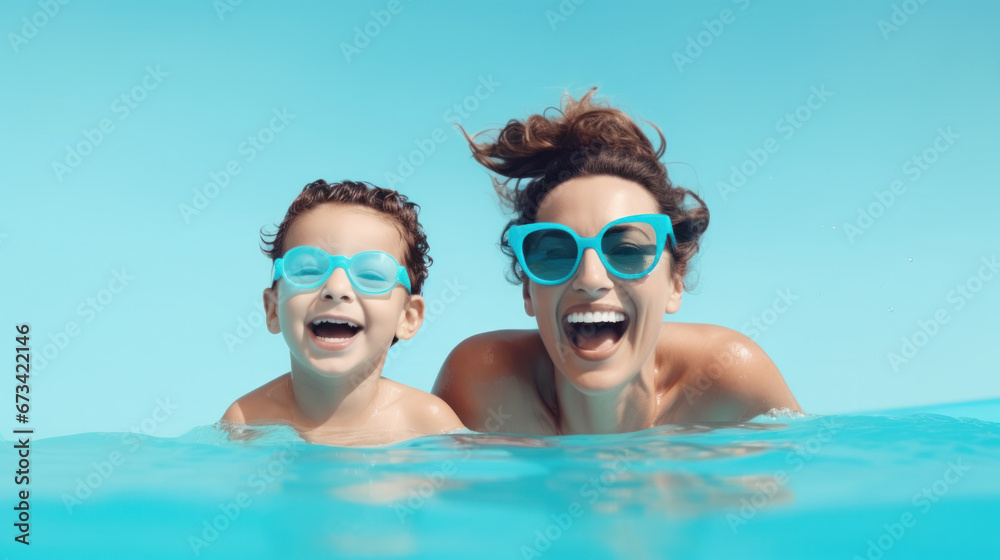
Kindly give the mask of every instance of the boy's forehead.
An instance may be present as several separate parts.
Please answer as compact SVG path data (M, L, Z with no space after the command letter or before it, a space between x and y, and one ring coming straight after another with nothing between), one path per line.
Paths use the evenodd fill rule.
M400 260L405 253L405 245L400 231L390 218L374 210L362 206L327 203L312 209L298 216L289 229L285 242L285 250L298 246L306 245L317 247L331 254L351 255L365 250L380 250L391 254Z

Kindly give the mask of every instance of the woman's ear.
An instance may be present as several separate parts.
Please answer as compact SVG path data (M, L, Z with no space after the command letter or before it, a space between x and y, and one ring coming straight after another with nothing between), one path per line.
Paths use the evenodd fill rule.
M665 308L665 313L670 314L676 313L681 307L683 292L683 283L682 279L676 278L672 278L669 297L668 297Z
M395 334L396 337L402 340L409 340L415 335L421 326L424 319L426 302L423 297L419 295L411 295L402 312L400 321Z
M534 317L535 313L533 309L533 304L530 293L529 288L529 280L525 279L522 283L522 290L524 301L524 307L526 314L530 317Z
M277 291L276 288L266 288L263 292L263 301L267 328L270 333L277 334L281 333L278 315Z

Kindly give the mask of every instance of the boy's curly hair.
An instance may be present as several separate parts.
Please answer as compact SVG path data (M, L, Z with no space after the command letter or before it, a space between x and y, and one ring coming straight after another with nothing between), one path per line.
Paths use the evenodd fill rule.
M375 210L390 219L396 226L406 246L406 253L402 264L406 267L410 281L412 294L419 295L433 260L428 254L429 248L424 231L418 220L419 206L397 191L378 187L368 182L346 181L330 184L321 179L307 185L292 203L275 233L267 234L261 228L262 252L274 262L285 253L284 242L290 228L298 216L322 204L331 203L355 205Z

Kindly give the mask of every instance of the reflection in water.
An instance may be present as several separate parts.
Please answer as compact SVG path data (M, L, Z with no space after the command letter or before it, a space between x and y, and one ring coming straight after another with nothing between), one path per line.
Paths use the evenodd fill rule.
M210 557L251 557L267 552L290 558L365 556L524 558L534 549L545 558L722 558L774 551L766 543L797 547L788 557L851 557L865 554L866 543L900 518L900 506L941 476L950 460L972 469L935 506L935 519L957 520L980 535L997 526L998 479L1000 423L922 414L903 418L847 416L768 421L736 427L668 426L638 433L602 436L521 437L464 433L421 438L387 447L334 447L307 444L290 426L235 428L232 434L205 426L178 438L142 437L140 446L115 434L86 434L33 441L33 505L61 537L40 541L47 557L71 557L76 546L112 527L126 527L118 537L136 548L155 541L161 558L191 557L188 534L211 541ZM952 523L937 529L921 520L921 531L910 531L892 552L905 558L938 545L954 547ZM90 499L68 511L64 501L81 483L108 471ZM966 539L970 547L950 556L974 558L989 556L985 546ZM115 452L127 459L110 467ZM142 518L157 519L157 524L135 523Z
M588 533L606 544L611 554L636 558L656 557L651 540L627 538L629 524L660 520L663 539L685 540L680 527L694 519L715 518L722 531L736 530L761 511L788 506L796 500L790 485L788 458L809 443L801 431L798 440L772 436L787 432L789 425L776 423L749 423L734 425L668 425L629 435L532 437L468 432L414 439L388 447L363 447L374 435L328 431L321 434L301 434L308 441L337 442L341 447L305 446L316 450L306 460L321 471L310 484L324 488L330 504L346 504L354 513L348 520L329 527L326 536L331 546L345 554L376 549L380 555L407 555L428 536L415 531L428 519L457 515L454 522L460 523L472 512L482 513L502 508L553 534L561 531L554 520L568 520L579 525L573 531ZM253 439L253 429L232 431L230 439ZM382 527L378 534L370 534L370 526ZM531 540L531 530L523 538Z
M331 498L358 504L388 506L404 521L427 506L450 501L460 508L476 507L475 503L508 503L516 491L516 507L533 509L540 507L559 513L576 504L580 511L600 515L633 514L666 517L694 517L710 512L737 510L747 503L763 504L754 507L771 507L793 501L794 495L787 487L787 477L772 471L727 476L719 472L716 462L787 452L792 445L750 441L718 445L673 440L654 433L625 445L599 446L567 443L567 438L537 438L468 434L456 434L443 447L441 439L435 440L437 457L431 458L420 447L384 449L377 464L362 476L345 477L344 483L331 489Z
M252 441L261 437L277 426L285 426L293 429L302 440L308 443L337 447L375 447L391 445L427 436L425 433L413 430L396 430L390 431L347 427L343 428L329 427L306 429L292 423L284 422L272 425L252 426L222 420L215 423L215 427L229 435L229 439L236 441Z

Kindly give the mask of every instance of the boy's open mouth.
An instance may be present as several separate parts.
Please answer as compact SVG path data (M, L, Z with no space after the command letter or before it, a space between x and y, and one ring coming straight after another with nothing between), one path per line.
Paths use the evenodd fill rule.
M614 311L599 311L595 312L578 312L567 314L563 319L563 332L572 345L581 350L588 351L597 351L609 349L616 345L624 335L627 330L630 320L625 313Z
M309 328L315 336L321 340L328 342L334 342L341 341L352 338L364 328L348 320L344 319L326 317L316 319L309 324Z

